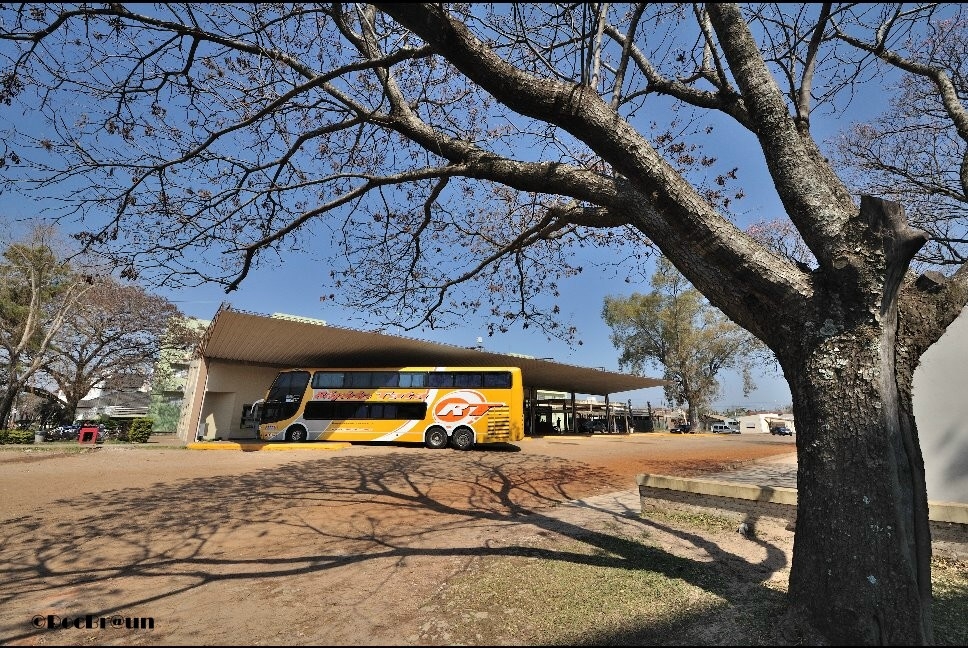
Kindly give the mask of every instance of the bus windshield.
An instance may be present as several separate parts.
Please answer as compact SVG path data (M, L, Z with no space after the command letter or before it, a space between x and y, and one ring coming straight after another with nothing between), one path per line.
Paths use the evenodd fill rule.
M302 403L304 393L309 382L310 374L305 371L290 371L280 373L273 382L269 389L262 408L261 423L272 423L292 417L299 409Z

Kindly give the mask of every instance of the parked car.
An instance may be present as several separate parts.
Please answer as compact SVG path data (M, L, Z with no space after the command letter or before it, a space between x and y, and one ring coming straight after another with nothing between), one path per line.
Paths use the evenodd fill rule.
M714 433L729 434L738 433L739 431L733 428L726 424L713 424L710 430Z
M45 441L68 441L77 439L79 425L73 424L67 424L46 430L43 432Z
M670 432L674 434L678 434L695 433L691 428L690 424L684 423L685 424L680 424L671 429Z
M771 435L781 435L792 436L793 434L793 430L785 426L778 426L771 428Z

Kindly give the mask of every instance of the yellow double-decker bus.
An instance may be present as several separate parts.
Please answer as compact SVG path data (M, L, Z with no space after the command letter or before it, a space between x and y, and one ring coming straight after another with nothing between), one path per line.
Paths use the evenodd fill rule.
M520 369L516 367L405 367L392 369L295 368L279 372L268 390L259 414L259 436L261 440L300 442L313 440L363 442L422 442L429 448L451 447L465 451L478 444L515 442L524 438L523 389Z

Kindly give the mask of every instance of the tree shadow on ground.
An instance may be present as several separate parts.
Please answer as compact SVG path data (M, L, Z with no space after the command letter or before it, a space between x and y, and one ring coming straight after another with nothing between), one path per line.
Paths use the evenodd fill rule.
M271 598L281 585L308 575L323 583L337 605L386 605L382 597L401 576L419 570L423 560L446 561L457 571L470 558L535 556L560 563L652 570L710 590L728 602L736 590L720 586L723 579L709 578L710 566L653 549L644 553L642 545L558 519L548 513L563 503L610 484L615 477L577 462L511 452L441 452L404 449L383 455L317 459L300 457L280 467L257 469L245 474L186 480L62 499L47 511L6 521L0 539L0 564L5 565L0 604L7 612L0 624L0 637L6 643L31 640L40 632L28 623L34 614L152 614L153 610L201 611L192 598L212 600L211 585L234 583L233 596L264 595L265 624L280 610ZM561 546L537 550L523 542L492 543L490 539L524 524L601 550L577 551ZM706 538L667 527L663 530L705 550L716 562L738 560ZM634 641L665 636L666 629L642 628ZM762 569L762 583L782 561L768 546L770 568ZM241 628L238 636L222 635L231 643L248 641ZM602 634L590 642L615 643L619 638ZM151 642L172 637L156 632ZM318 610L325 601L306 602Z

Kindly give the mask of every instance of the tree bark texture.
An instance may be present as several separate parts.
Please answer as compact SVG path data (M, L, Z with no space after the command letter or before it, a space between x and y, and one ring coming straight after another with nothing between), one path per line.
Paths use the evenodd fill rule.
M910 414L899 410L897 389L882 388L879 378L891 369L880 360L881 331L865 328L834 333L788 376L797 424L798 472L798 520L789 592L791 607L803 610L811 624L832 642L854 645L919 645L930 642L930 544L923 464L917 444L906 443L904 436L917 434Z
M910 259L925 239L921 233L908 227L898 206L865 197L858 219L871 235L882 238L881 250L870 248L868 258L846 259L839 269L859 266L847 274L858 281L826 282L815 294L812 317L803 318L804 327L777 349L792 393L798 437L798 518L789 593L792 612L832 643L855 645L920 645L932 642L931 616L930 537L924 467L911 405L912 357L898 355L898 295ZM880 291L873 291L867 278L882 276Z

